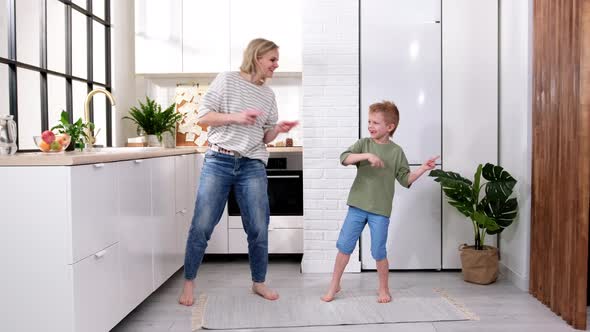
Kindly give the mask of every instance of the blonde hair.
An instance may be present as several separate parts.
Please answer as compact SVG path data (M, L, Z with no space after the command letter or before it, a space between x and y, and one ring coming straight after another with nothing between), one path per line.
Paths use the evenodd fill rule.
M250 41L246 49L244 50L242 63L240 67L240 71L244 73L249 74L253 79L256 75L258 70L257 64L257 60L270 51L280 48L274 42L261 38L257 38ZM264 82L265 78L263 76L262 81Z
M394 133L398 126L399 122L399 112L397 106L392 102L385 100L379 103L375 103L369 106L369 114L377 113L381 113L387 125L394 124L395 126L393 130L389 132L390 138Z

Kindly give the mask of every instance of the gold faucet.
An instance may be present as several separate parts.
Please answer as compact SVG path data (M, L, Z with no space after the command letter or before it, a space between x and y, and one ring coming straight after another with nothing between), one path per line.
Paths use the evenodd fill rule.
M94 95L98 93L102 93L106 95L110 101L112 106L114 106L115 102L114 98L111 93L106 90L102 89L94 89L89 92L87 96L86 96L84 109L85 123L88 124L90 119L89 109L91 100ZM98 129L95 135L94 131L89 128L85 128L85 133L86 131L89 146L92 147L96 140L96 136L100 130Z

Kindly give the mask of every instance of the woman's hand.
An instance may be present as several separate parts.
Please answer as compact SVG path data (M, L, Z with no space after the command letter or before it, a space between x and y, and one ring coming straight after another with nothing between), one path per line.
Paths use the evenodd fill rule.
M277 123L274 128L277 133L286 133L299 124L299 122L297 121L282 121L278 123Z
M255 109L246 109L241 112L232 114L233 118L233 123L237 124L246 125L251 125L255 124L258 116L262 114L262 111Z
M374 155L375 154L368 153L367 161L371 164L372 167L377 168L382 168L384 167L384 163L383 162L378 156Z

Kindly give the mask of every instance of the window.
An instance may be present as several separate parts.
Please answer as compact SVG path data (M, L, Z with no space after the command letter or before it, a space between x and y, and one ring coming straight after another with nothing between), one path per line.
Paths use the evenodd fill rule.
M111 47L110 0L0 0L0 114L12 114L18 126L18 145L20 151L37 150L31 137L56 125L62 110L67 110L72 121L84 116L84 101L86 96L92 89L99 88L111 91ZM111 147L112 127L110 115L111 105L98 95L91 105L90 119L100 130L96 143Z

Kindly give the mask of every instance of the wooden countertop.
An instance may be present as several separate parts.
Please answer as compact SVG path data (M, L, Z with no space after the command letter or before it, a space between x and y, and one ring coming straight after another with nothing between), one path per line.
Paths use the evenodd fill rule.
M113 148L98 148L91 151L86 151L82 152L78 151L55 153L32 152L30 153L20 153L10 156L0 156L0 166L69 166L119 161L160 157L188 154L203 153L207 150L207 147L186 147L168 148L146 147L115 147ZM267 148L270 153L302 152L302 147L271 147Z

